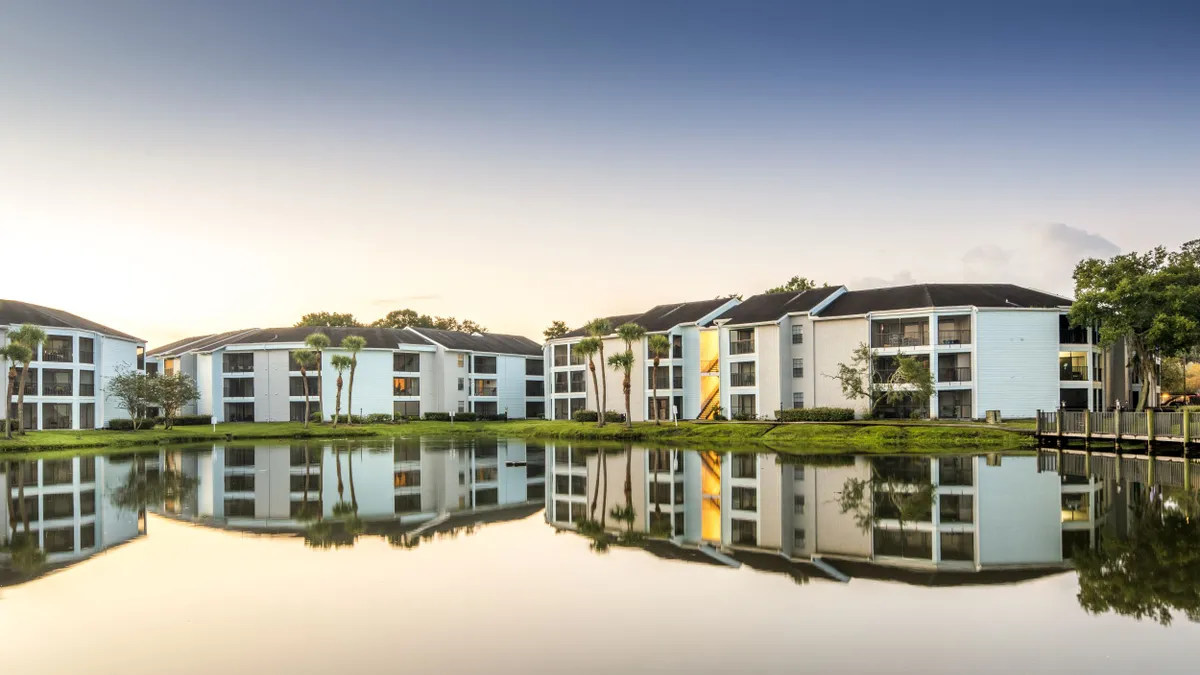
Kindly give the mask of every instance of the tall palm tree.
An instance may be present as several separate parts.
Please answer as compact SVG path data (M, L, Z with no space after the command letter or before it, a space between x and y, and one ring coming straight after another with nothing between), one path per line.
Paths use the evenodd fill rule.
M352 401L354 386L355 374L357 366L357 355L366 345L366 340L360 336L354 335L344 337L341 343L341 348L349 352L351 360L349 370L350 374L347 400L348 414L348 423L352 423L353 417L353 410Z
M303 424L305 429L309 428L310 410L310 394L307 375L308 369L316 366L318 362L318 357L316 352L311 350L296 350L291 354L299 368L303 385L305 407Z
M601 390L600 395L604 405L598 406L598 426L602 428L605 424L605 407L607 403L607 391L606 372L603 367L605 360L603 338L611 333L613 329L610 320L603 318L597 318L588 323L586 327L589 336L598 339L598 353L601 364Z
M336 385L335 414L333 417L333 427L336 429L341 408L341 398L343 386L343 379L342 375L351 365L351 358L340 354L332 357L330 363L337 374Z
M635 362L635 358L632 351L628 351L612 354L608 359L608 366L623 373L623 390L626 413L626 418L625 422L626 428L632 428L631 405L631 373Z
M640 344L645 338L646 332L644 328L634 323L626 323L617 327L616 332L618 336L624 343L626 352L632 356L636 355L633 349L634 342ZM636 357L630 362L630 368L625 371L625 379L624 386L626 394L627 426L631 426L631 412L629 394L631 387L631 375L632 367L636 362Z
M604 420L604 409L601 404L599 383L594 362L594 357L601 348L602 343L599 338L591 337L585 338L575 345L575 352L581 356L587 359L588 367L590 371L593 383L593 389L595 396L597 408L599 426L603 426Z
M15 538L17 521L12 498L10 481L13 475L14 462L6 461L4 474L6 479L4 494L6 513L8 514L10 533L9 540Z
M12 405L13 387L17 364L29 362L32 358L31 351L26 345L18 343L10 343L0 349L0 364L4 365L6 388L6 395L4 399L4 413L5 439L12 439L12 421L9 417ZM22 408L18 405L17 412L18 418L22 416Z
M318 383L318 400L322 421L325 421L323 398L323 352L331 346L330 338L324 334L319 332L315 332L306 337L305 342L307 348L315 352L317 357Z
M47 334L40 327L30 324L25 324L8 334L10 342L24 345L30 349L29 358L23 361L18 388L18 430L20 435L25 435L23 408L25 385L30 364L37 354L38 348L47 340Z
M657 386L660 360L670 352L671 347L671 343L667 336L660 334L655 334L648 337L648 350L651 357L653 365L652 378L653 398L651 406L652 417L656 425L661 424L658 414L658 390Z

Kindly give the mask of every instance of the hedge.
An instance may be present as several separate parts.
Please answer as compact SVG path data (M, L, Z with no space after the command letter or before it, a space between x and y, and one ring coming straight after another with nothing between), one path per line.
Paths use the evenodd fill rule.
M776 420L785 422L839 422L852 421L856 418L854 410L849 408L819 407L813 408L792 409L775 411Z
M365 417L358 415L342 415L336 416L337 420L337 423L342 424L350 423L355 424L362 424L366 419ZM331 422L335 416L331 416L330 418Z
M212 415L182 415L173 418L172 421L173 426L199 426L212 424Z
M107 429L118 431L129 431L134 430L134 424L132 419L113 419L108 422ZM141 419L138 425L137 429L151 429L155 424L156 420L152 418Z
M572 420L578 422L598 422L598 416L595 411L585 410L577 410L572 416ZM605 423L623 423L626 415L612 411L605 411Z
M733 413L730 417L731 420L736 421L754 421L758 418L752 414L746 413L742 413Z

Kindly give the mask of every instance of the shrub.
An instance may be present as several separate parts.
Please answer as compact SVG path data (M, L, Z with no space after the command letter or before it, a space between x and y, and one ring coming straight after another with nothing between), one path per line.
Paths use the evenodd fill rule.
M477 421L478 415L473 412L456 412L453 416L453 421L468 422Z
M212 424L212 415L182 415L173 418L172 422L173 426L199 426Z
M449 413L437 412L426 412L423 416L424 421L433 421L446 422L450 421Z
M780 410L775 412L776 419L785 422L835 422L852 421L855 417L854 410L849 408L819 407L811 408Z
M310 422L320 423L324 422L324 417L321 411L315 411L310 413Z
M605 421L608 423L625 423L625 414L612 411L605 411Z
M480 414L476 413L475 416L480 421L507 421L508 417L506 413L492 414Z
M752 421L756 420L756 416L746 413L742 413L738 412L731 415L731 420L736 421Z
M420 419L420 417L415 415L411 415L395 414L393 417L393 421L397 423L404 423L412 421L416 421Z
M599 419L596 411L584 410L581 409L572 414L571 419L576 422L595 422Z
M389 424L394 421L394 417L392 414L382 413L373 413L365 416L366 423L371 424Z
M132 419L113 419L108 422L108 429L118 431L129 431L134 430L134 424ZM146 418L139 421L137 429L152 429L155 425L155 418Z
M341 415L337 417L337 423L342 424L350 423L355 424L363 424L367 418L359 415ZM335 416L331 416L332 419Z

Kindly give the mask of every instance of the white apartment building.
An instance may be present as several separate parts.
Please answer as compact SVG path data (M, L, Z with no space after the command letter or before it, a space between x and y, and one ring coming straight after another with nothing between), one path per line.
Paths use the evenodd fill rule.
M740 302L735 298L719 298L711 300L660 305L641 313L606 317L614 332L603 338L605 357L625 350L625 344L615 335L615 328L627 323L637 324L646 330L648 336L632 347L635 360L631 378L631 407L633 421L651 420L651 406L656 407L658 419L671 419L673 408L681 419L694 419L699 417L705 403L701 363L717 359L716 340L703 338L705 328L711 325L712 320ZM577 410L595 408L594 386L586 362L574 352L574 346L588 334L580 328L547 342L545 367L549 374L551 409L547 411L549 419L566 420ZM607 382L606 410L624 413L625 407L621 373L601 363L598 354L596 358L597 379L603 368ZM656 376L652 358L648 353L648 337L653 334L665 335L672 345L669 353L661 357ZM658 385L655 399L655 377Z
M8 342L7 334L25 324L37 325L47 333L47 341L38 348L26 377L23 416L26 430L103 428L109 420L129 417L128 413L103 392L106 381L124 369L142 369L144 344L143 340L61 310L10 300L0 300L0 345ZM0 418L16 419L18 378L10 371L13 395L8 405L0 406Z
M183 372L195 377L201 396L194 408L183 412L212 416L215 422L254 422L303 421L305 405L304 382L291 352L305 348L305 337L318 331L329 337L333 346L322 353L323 386L318 371L309 371L309 411L318 412L323 395L325 420L332 417L335 406L337 373L330 364L333 356L347 353L338 346L347 335L363 337L367 345L358 355L352 412L349 408L349 371L343 373L342 414L384 414L417 417L430 412L470 412L487 415L506 414L513 418L543 417L545 409L542 347L521 336L465 333L427 329L290 327L236 331L186 339L150 351L147 366L152 372Z

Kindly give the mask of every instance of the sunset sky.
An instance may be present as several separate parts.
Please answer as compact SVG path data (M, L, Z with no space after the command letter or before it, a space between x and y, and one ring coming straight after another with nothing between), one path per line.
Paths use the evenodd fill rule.
M1200 2L719 2L395 1L0 2L0 297L59 307L158 343L192 334L291 323L308 310L350 311L366 322L401 307L477 320L492 330L535 336L554 318L576 324L595 315L639 311L658 303L761 291L796 274L854 287L915 281L1006 281L1068 294L1075 260L1200 238Z

